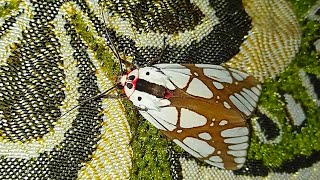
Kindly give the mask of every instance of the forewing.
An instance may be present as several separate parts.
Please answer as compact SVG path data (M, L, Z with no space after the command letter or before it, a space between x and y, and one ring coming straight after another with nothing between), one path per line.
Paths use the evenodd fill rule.
M212 101L220 103L225 107L239 111L244 117L248 118L256 108L261 91L261 86L258 81L256 81L254 77L240 71L218 65L200 64L185 64L181 65L177 64L157 64L156 67L160 68L163 73L168 76L171 82L179 88L175 91L179 89L196 98L210 99Z
M247 126L246 119L254 111L260 92L260 87L253 77L241 72L214 65L157 65L161 70L177 88L171 92L172 96L168 99L171 103L158 103L163 105L157 110L140 111L142 115L153 124L160 129L171 139L185 150L195 157L217 167L234 170L242 167L246 159L249 137L249 130ZM166 99L159 99L160 102Z

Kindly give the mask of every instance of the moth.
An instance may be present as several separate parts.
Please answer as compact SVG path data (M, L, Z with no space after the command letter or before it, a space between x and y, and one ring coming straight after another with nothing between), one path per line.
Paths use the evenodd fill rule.
M240 168L245 164L249 142L249 130L247 119L251 116L255 109L261 92L261 86L257 80L252 76L240 71L220 65L200 64L157 64L149 67L144 67L139 69L135 69L130 72L119 77L119 84L128 98L138 109L141 115L153 125L160 130L170 139L193 156L211 165L228 170L235 170Z
M193 156L211 165L228 170L235 170L241 168L244 164L246 160L250 134L247 121L255 110L262 88L258 81L252 76L240 71L222 65L200 64L157 64L135 69L125 74L122 65L124 63L131 64L122 59L119 54L115 45L106 30L106 35L110 49L120 62L120 71L122 75L117 78L116 85L105 91L84 101L77 106L78 107L92 100L102 97L116 87L120 88L128 99L137 107L140 114L153 125L160 130L170 139ZM104 15L102 10L102 16L105 23ZM73 107L69 112L77 107Z

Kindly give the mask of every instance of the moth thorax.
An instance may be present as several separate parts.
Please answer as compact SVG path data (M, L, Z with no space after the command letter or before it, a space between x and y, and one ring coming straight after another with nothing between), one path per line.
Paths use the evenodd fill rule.
M138 81L136 83L136 90L150 94L156 96L158 98L165 98L167 93L167 89L163 86L153 83L147 81L143 79L138 79Z

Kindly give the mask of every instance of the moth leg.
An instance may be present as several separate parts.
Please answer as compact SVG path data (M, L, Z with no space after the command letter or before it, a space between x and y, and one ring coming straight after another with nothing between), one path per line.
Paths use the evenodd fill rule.
M135 107L137 110L142 111L148 111L150 109L146 108Z

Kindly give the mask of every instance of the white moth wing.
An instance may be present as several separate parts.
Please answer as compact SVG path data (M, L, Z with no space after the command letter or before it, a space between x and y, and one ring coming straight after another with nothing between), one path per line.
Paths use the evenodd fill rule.
M136 90L131 94L131 95L129 99L135 106L141 109L156 110L160 109L159 108L158 103L157 105L158 98L150 94Z
M189 75L175 71L166 70L162 70L163 73L167 76L168 76L169 80L176 86L181 89L183 89L188 83L190 79L190 75Z
M167 76L157 68L153 67L144 67L139 69L139 79L142 79L152 83L167 87L168 89L173 90L175 89L175 87L169 80L168 76Z

